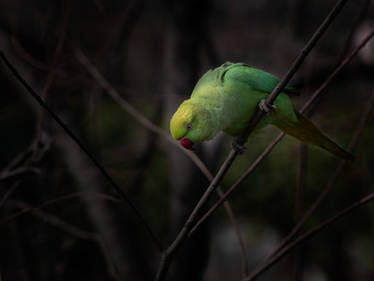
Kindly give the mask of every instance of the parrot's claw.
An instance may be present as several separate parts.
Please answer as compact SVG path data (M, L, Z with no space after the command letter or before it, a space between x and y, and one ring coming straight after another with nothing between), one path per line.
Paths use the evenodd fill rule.
M268 114L272 111L276 109L277 108L276 105L267 103L265 99L262 99L259 103L258 105L260 109Z
M236 139L232 141L232 148L240 154L243 154L246 148L244 145L240 145L237 141Z

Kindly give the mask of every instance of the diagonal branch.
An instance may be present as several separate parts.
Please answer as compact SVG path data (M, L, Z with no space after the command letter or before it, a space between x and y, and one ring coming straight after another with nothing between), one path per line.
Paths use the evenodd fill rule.
M280 93L283 89L288 83L296 72L307 56L335 18L348 0L339 0L334 7L327 16L308 42L301 51L287 72L282 78L278 84L273 90L266 100L266 104L272 105L275 100ZM238 144L243 145L247 140L249 136L265 113L264 111L258 109L254 117L251 121L244 134L239 137Z
M188 237L188 235L196 220L199 212L209 199L238 155L238 150L233 148L221 167L213 180L199 201L179 233L175 239L164 253L160 263L156 277L156 281L164 280L173 257L183 243ZM309 53L334 19L348 0L339 0L332 10L327 16L323 22L302 50L284 77L280 81L266 100L266 103L271 105L282 90L287 84L298 69ZM240 147L246 143L249 136L265 113L259 109L258 109L245 131L245 133L236 140L237 143Z
M228 189L220 200L215 203L202 217L195 225L191 230L189 234L190 235L225 201L230 195L257 167L267 155L271 152L274 147L278 144L285 134L284 132L281 132L276 138L257 158L242 176ZM369 41L374 35L374 29L349 56L333 71L325 81L313 94L304 105L300 112L303 113L309 110L314 104L316 100L320 97L322 93L330 83L335 76L346 66Z
M280 251L270 259L268 263L262 266L255 272L248 277L241 281L252 281L256 279L259 275L269 268L298 245L304 242L336 221L342 218L356 209L360 207L374 199L374 193L372 193L355 202L332 217L326 220L314 228L307 232L301 235L295 240L286 247Z
M137 208L107 172L103 166L99 162L89 151L78 138L69 128L61 118L52 111L49 107L37 93L26 81L13 66L2 51L0 49L0 56L6 66L27 91L39 104L58 124L68 135L90 159L103 176L117 193L118 193L122 200L128 204L138 218L140 222L144 227L147 231L153 241L160 251L163 249L159 240L153 232L148 224Z
M320 195L310 208L309 208L287 236L283 240L277 247L270 256L267 260L278 253L284 247L294 238L297 233L299 233L302 227L306 222L313 214L319 205L320 205L330 192L344 168L346 167L348 162L344 160L341 160L338 165L335 171L330 178L326 186L323 190ZM358 141L366 124L371 112L374 105L374 92L373 92L368 103L367 107L363 113L360 121L355 131L351 141L348 147L348 152L353 152L358 144Z

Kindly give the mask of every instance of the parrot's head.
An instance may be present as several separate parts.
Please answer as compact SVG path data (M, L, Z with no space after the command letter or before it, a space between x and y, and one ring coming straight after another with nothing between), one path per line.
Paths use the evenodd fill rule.
M179 142L183 147L188 149L192 149L193 144L207 140L213 138L216 132L212 118L210 113L200 105L192 102L191 100L185 100L174 114L170 121L170 130L172 135L174 139L179 140Z

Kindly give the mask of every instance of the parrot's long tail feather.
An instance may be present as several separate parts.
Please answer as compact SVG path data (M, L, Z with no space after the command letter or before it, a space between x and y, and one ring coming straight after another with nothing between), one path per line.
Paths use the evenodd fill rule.
M342 158L346 160L353 160L354 156L342 148L322 133L311 121L295 110L295 112L299 122L294 122L278 123L272 125L274 125L286 133L308 144L312 144L320 147L330 152L336 156Z

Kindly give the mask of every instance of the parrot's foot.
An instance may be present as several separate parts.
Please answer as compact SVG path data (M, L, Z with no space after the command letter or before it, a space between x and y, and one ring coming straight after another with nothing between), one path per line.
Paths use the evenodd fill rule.
M262 99L259 103L258 105L260 109L268 114L272 111L276 109L276 105L267 103L265 99Z
M240 154L243 154L246 148L244 145L240 145L236 139L235 138L232 142L232 148Z

